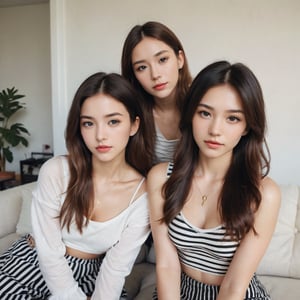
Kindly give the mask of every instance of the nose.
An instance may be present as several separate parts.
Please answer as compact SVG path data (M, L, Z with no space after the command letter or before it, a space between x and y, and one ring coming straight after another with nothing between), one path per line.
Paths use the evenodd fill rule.
M160 74L158 66L154 65L152 65L151 68L151 74L152 80L156 80L160 78L161 77Z
M209 129L209 134L212 136L217 136L221 135L222 128L222 124L221 120L217 118L213 118L211 121L211 123Z
M104 125L99 124L97 125L96 134L96 139L99 143L100 142L106 139L107 138L106 134L106 130Z

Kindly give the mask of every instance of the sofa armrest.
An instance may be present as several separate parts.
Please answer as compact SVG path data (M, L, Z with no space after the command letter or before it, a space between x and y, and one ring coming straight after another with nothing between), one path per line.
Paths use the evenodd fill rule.
M0 238L4 237L9 234L16 232L16 225L18 221L21 209L22 203L22 195L21 191L23 186L18 186L9 189L0 191Z

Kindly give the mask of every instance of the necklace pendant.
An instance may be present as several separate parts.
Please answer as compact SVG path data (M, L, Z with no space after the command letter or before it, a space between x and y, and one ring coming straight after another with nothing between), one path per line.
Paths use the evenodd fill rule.
M207 200L207 195L203 195L202 198L201 206L203 206Z

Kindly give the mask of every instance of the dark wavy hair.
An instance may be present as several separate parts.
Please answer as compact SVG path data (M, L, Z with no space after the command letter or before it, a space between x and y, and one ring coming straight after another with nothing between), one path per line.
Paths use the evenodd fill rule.
M130 137L125 152L125 158L128 163L145 177L151 166L151 165L145 157L148 151L145 141L148 137L148 130L139 104L138 97L134 89L127 80L120 75L113 73L107 74L103 72L98 72L87 78L79 87L75 95L68 114L67 123L65 134L66 145L68 152L68 160L70 172L70 178L66 194L66 198L62 207L60 214L61 225L69 227L72 219L74 216L78 229L81 231L84 224L84 217L88 217L93 208L93 204L89 200L93 192L92 175L92 157L91 153L85 144L81 134L80 125L80 121L81 107L86 99L99 93L103 93L112 97L123 104L126 108L129 114L131 122L134 122L138 116L140 120L139 129L135 135Z
M180 125L182 137L175 154L174 169L169 179L164 186L163 192L166 199L164 207L164 222L169 223L180 212L186 200L190 190L193 176L199 160L199 149L193 137L192 120L199 103L209 89L224 84L229 85L237 91L241 99L247 125L247 134L243 136L233 151L232 162L225 176L223 186L220 194L218 206L219 212L228 234L238 240L244 237L251 229L256 233L254 226L254 214L261 202L260 185L261 179L268 174L270 166L270 155L265 138L266 128L266 121L265 108L261 86L252 71L242 63L231 64L225 61L220 61L211 64L205 68L196 76L186 97Z
M179 76L176 93L176 103L180 112L182 109L184 99L192 80L184 50L180 41L177 37L168 27L161 23L152 21L149 21L142 25L137 25L132 28L126 38L123 46L121 64L122 75L129 81L140 94L143 100L142 104L145 111L145 116L149 127L152 133L152 137L149 146L152 152L152 161L154 157L155 133L155 128L153 114L154 100L152 95L145 91L142 86L136 78L132 64L132 53L135 47L146 37L154 38L167 44L174 52L177 57L181 51L184 58L184 65L179 71Z

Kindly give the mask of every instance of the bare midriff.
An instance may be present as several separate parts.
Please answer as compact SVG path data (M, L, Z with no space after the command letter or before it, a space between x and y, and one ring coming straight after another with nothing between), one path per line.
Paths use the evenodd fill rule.
M100 257L104 255L102 254L94 254L85 252L75 249L71 248L66 246L66 254L68 254L68 255L82 259L95 259Z
M190 277L196 280L205 284L212 285L217 285L217 286L221 285L221 284L224 277L222 274L221 276L203 272L199 270L195 269L183 264L181 264L182 271Z

